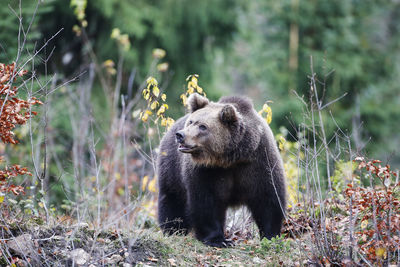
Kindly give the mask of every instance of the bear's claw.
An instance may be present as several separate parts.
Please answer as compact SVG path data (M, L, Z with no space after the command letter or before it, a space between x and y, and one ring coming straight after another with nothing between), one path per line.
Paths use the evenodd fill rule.
M231 240L216 241L206 240L208 241L204 241L204 245L205 244L209 246L220 248L225 248L234 247L235 245L233 241Z

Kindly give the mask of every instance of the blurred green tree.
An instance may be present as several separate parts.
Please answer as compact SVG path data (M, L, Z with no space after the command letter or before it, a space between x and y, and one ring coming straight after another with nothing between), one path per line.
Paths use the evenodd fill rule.
M17 60L24 60L28 55L27 51L32 53L36 45L36 49L44 41L40 39L43 37L40 30L38 19L47 16L52 10L52 4L55 0L50 0L45 3L40 4L36 1L26 1L20 6L18 1L9 1L9 3L1 3L4 5L0 9L0 62L10 63Z
M368 152L378 158L391 157L390 153L399 147L400 141L398 134L400 127L396 122L400 116L400 91L399 87L400 49L400 3L393 1L325 1L319 0L311 1L285 0L283 1L253 1L239 11L239 34L235 39L233 53L221 61L225 68L219 75L225 80L230 78L238 92L245 86L251 89L250 94L256 99L268 98L276 102L272 106L275 114L273 122L274 127L283 125L292 129L291 120L296 125L303 120L302 105L290 91L294 90L307 101L310 95L309 77L311 73L310 66L310 56L312 56L314 71L321 82L319 96L323 96L323 104L328 103L346 93L346 97L328 107L323 116L329 127L328 132L331 137L337 127L329 114L330 110L340 127L352 137L357 150L365 147ZM400 154L396 158L392 158L393 163L400 163Z
M132 47L125 55L125 72L130 71L133 67L137 69L137 81L143 81L149 75L148 71L152 61L152 50L158 47L166 50L167 54L165 59L169 64L170 69L169 76L169 91L172 95L171 99L179 99L179 93L183 92L184 81L187 75L194 73L200 74L204 82L212 80L212 73L213 51L215 47L227 48L236 29L236 0L226 0L216 1L208 0L200 1L178 0L129 1L107 0L87 1L86 14L87 26L85 30L96 54L101 62L110 59L118 61L118 51L115 45L115 41L110 38L111 33L114 28L118 28L124 33L128 34ZM76 36L72 29L77 22L69 1L55 1L54 6L54 15L43 19L41 23L43 35L48 35L64 27L63 37L57 40L58 53L54 56L58 59L60 67L71 73L88 63L90 60L87 56L88 48L83 46L81 38ZM62 66L63 56L65 66ZM70 59L66 65L67 59Z

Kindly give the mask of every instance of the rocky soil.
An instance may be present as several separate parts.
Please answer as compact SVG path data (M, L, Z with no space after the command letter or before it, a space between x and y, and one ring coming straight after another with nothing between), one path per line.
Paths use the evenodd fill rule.
M70 227L60 226L49 227L41 226L32 226L28 228L27 226L1 227L0 256L0 266L88 266L92 267L97 266L120 266L151 265L156 262L158 264L162 263L163 253L161 244L157 241L141 237L133 232L127 233L120 233L115 230L97 232L89 228L88 224L82 223Z

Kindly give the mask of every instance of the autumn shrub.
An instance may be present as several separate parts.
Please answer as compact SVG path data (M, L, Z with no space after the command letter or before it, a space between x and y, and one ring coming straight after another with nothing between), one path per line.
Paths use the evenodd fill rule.
M18 87L14 83L18 77L21 77L27 73L23 70L18 70L15 63L7 65L0 62L0 138L3 143L7 144L9 143L15 145L19 143L15 137L14 130L16 126L25 124L36 112L31 110L33 105L42 104L40 101L33 97L27 100L23 100L17 96L18 92ZM2 203L4 199L4 193L12 192L13 194L17 195L24 192L23 187L12 184L11 180L19 175L32 175L26 168L16 164L9 166L4 166L0 171L0 202ZM0 156L0 163L4 162L4 157Z
M310 263L323 265L344 266L356 266L360 265L377 266L385 266L399 263L400 233L400 196L398 172L392 171L389 165L381 165L381 161L377 160L366 161L363 157L358 157L352 162L338 162L332 178L334 192L326 192L326 197L319 202L311 196L300 192L301 201L288 209L287 217L284 228L286 234L298 240L300 244L310 259ZM355 165L359 171L357 175ZM347 185L342 184L347 181Z
M345 193L349 204L349 208L354 215L355 219L355 237L358 249L371 263L382 265L383 262L394 263L399 256L400 240L400 184L398 180L398 173L391 170L389 165L381 165L382 161L374 160L367 161L360 156L356 160L362 176L370 182L370 186L366 187L352 183L348 183Z

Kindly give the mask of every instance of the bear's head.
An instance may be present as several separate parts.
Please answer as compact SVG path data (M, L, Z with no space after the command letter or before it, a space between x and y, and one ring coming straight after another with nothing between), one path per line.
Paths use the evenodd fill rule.
M206 98L196 93L188 97L188 106L189 114L187 118L183 129L176 132L176 140L179 145L178 150L183 153L188 153L196 164L225 167L232 163L234 155L232 151L234 151L242 138L244 133L243 128L243 120L242 116L234 105L229 103L217 103L211 102Z

